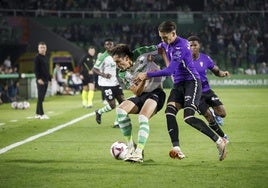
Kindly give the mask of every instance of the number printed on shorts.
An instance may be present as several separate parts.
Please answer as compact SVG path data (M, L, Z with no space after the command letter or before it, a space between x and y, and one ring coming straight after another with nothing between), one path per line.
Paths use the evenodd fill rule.
M107 89L105 90L104 91L106 96L109 96L113 94L112 90L111 89Z

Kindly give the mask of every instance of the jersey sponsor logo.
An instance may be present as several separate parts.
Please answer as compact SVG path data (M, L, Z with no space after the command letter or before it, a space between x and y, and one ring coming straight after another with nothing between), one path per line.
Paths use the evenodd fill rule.
M204 64L201 60L200 65L202 68Z

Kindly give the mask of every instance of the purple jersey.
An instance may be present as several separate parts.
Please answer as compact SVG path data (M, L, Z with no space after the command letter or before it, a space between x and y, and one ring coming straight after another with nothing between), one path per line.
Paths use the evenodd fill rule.
M206 91L210 90L210 86L206 75L207 69L211 70L213 69L215 65L213 61L208 55L201 53L200 52L198 59L194 60L193 59L194 65L200 76L200 77L202 84L202 92L206 92Z
M165 49L167 56L169 60L169 66L166 68L159 71L153 72L148 72L147 75L148 77L169 76L173 75L174 83L178 83L182 81L189 80L195 80L200 78L198 73L194 66L192 59L192 54L190 48L189 43L186 39L179 37L177 37L173 43L169 44L167 44L163 42L158 45L158 47L161 47Z

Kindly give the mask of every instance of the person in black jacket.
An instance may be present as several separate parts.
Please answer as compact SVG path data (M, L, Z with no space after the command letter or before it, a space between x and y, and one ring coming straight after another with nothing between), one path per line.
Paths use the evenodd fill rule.
M49 117L48 116L44 114L43 106L43 102L46 94L49 82L51 82L51 76L49 72L49 69L48 58L46 55L47 47L46 43L42 42L39 42L38 47L38 54L35 56L34 61L34 69L36 78L37 90L38 96L36 109L36 113L35 118L40 119L49 119Z

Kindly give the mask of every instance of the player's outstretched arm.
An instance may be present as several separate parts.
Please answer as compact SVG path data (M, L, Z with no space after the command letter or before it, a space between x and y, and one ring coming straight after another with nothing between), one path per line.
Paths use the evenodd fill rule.
M215 76L222 77L230 77L231 75L228 71L224 71L220 70L218 66L214 66L214 69L213 67L212 71Z

